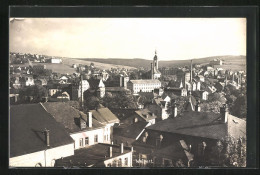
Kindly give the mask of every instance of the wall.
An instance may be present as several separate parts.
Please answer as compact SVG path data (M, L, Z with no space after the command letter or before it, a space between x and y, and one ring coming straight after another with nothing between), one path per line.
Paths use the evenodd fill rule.
M20 156L10 158L9 161L9 166L12 167L35 167L39 162L44 168L45 166L45 156L46 158L46 167L53 167L56 159L60 159L61 157L65 157L69 156L74 155L74 148L73 143L66 145L49 149L32 153Z
M83 146L88 146L96 144L98 144L94 142L94 136L97 135L98 135L98 142L100 143L104 143L104 128L99 128L101 129L97 129L89 131L88 131L72 134L70 135L73 139L75 142L75 149L83 148L79 146L80 142L80 138L83 138ZM85 137L89 137L89 144L87 145L85 145Z
M132 152L128 152L128 153L123 154L119 156L115 157L112 158L104 161L105 166L108 167L110 166L107 164L111 164L113 167L113 162L115 161L119 162L118 161L121 157L122 163L122 167L132 167ZM128 163L126 166L125 163L125 158L128 158Z

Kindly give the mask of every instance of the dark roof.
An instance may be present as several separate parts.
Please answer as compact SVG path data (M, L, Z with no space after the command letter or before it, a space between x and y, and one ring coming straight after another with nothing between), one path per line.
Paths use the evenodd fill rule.
M193 159L193 155L183 148L181 144L182 139L181 141L177 142L175 142L168 146L164 147L161 149L154 149L156 150L152 153L152 157L153 156L164 158L167 158L175 161L180 159L184 161L185 162L187 162L188 159L192 160Z
M46 146L44 134L42 132L45 128L50 130L50 147L52 148L60 146L69 144L74 142L73 140L66 131L64 127L60 124L56 122L54 118L48 113L44 109L40 104L23 104L19 105L11 106L10 111L10 157L14 157L35 152L44 150L47 148Z
M227 136L232 136L236 138L242 137L246 137L246 122L243 120L233 116L229 114L227 123L223 123L219 121L220 115L212 112L208 113L209 112L200 112L191 111L187 112L184 112L175 118L170 118L166 119L148 127L148 129L166 132L194 136L213 139L221 139Z
M127 126L128 127L120 128L116 128L115 126L113 133L113 135L116 135L129 138L137 139L137 138L142 132L145 128L147 126L148 122L140 121L138 122L137 122Z
M66 157L62 159L58 159L55 166L61 167L66 166L64 167L73 166L81 167L94 165L99 166L104 166L103 162L106 160L111 159L109 156L109 147L112 146L112 157L117 157L121 155L122 155L120 151L120 146L118 145L114 145L99 143L100 144L93 145L89 147L85 148L82 148L74 151L74 155L72 156ZM122 154L129 153L131 150L131 148L127 147L124 146L124 153Z
M147 109L141 109L136 111L135 112L135 113L146 121L149 120L157 118L157 117L155 114L153 117L153 113ZM146 118L146 115L148 115L148 118Z
M111 112L117 116L120 121L136 115L135 111L137 110L135 109L124 109L114 108L110 108Z
M119 123L119 119L107 108L103 107L99 108L95 109L97 110L91 110L89 111L93 113L92 114L95 119L103 124L112 123Z
M80 127L77 119L78 119L81 117L87 118L87 115L80 111L74 108L68 104L63 102L45 102L47 103L43 103L43 105L46 109L55 119L58 122L65 126L66 129L71 133L89 130L93 130L95 129L104 127L104 125L103 125L93 118L92 121L92 126L90 129L87 125L85 129L80 129Z

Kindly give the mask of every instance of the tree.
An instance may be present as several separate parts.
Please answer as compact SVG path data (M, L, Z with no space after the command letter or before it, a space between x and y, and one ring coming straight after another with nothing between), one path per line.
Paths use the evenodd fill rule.
M214 102L204 102L200 104L201 110L201 112L211 112L218 113L220 112L220 108L223 104L221 102L217 101L212 101Z
M230 113L236 116L241 118L245 118L247 114L247 96L243 94L239 96L235 101L233 106L232 107L230 111L232 112Z
M86 91L85 91L83 95L84 95L84 109L87 110L92 110L97 108L98 106L99 108L100 102L99 97L98 99L95 95L95 94L94 90L93 92L89 90L88 90Z
M106 95L102 100L102 104L105 106L113 108L137 108L137 104L133 95L129 95L124 92L121 92L117 94L111 96L106 94Z
M42 86L34 85L35 86L30 86L20 90L19 94L20 98L21 99L25 99L25 97L32 96L33 98L32 103L36 103L41 102L43 97L47 97L48 95L46 88ZM21 103L26 102L22 100Z
M213 165L219 166L238 167L245 167L246 165L246 141L244 138L234 139L233 137L229 136L224 139L217 141L216 145L212 148L211 156L210 160L210 164Z

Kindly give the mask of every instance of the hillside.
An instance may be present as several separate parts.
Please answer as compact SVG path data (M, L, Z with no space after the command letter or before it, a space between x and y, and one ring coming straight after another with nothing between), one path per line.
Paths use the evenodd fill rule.
M205 64L209 63L212 59L218 58L223 60L223 65L222 67L226 69L237 70L245 70L246 68L246 56L214 56L212 57L208 57L202 58L192 59L194 64ZM78 58L78 60L92 62L96 62L108 64L135 67L137 68L142 67L150 69L150 65L152 61L152 60L141 59L137 58L131 59L109 58L108 59L94 58ZM159 61L159 67L178 67L188 65L190 64L190 60L173 60L171 61Z

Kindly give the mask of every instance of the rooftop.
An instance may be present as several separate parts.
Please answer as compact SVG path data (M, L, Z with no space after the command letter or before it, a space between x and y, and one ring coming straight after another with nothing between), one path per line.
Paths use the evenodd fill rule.
M145 128L147 126L148 122L140 121L138 122L137 122L127 126L128 127L120 128L114 128L114 132L113 133L114 135L118 135L124 137L130 138L137 139L137 138L142 132Z
M103 107L99 108L95 109L97 110L91 110L89 111L93 113L92 114L95 119L103 124L112 123L119 123L119 119L107 108Z
M246 122L241 119L228 114L228 119L227 123L223 123L219 120L221 116L218 114L210 112L210 113L206 112L186 111L179 115L175 118L170 118L166 119L148 127L148 129L172 133L201 137L213 139L221 139L227 136L232 136L236 138L242 137L246 137Z
M95 166L98 167L104 167L104 161L118 156L122 155L120 152L120 145L114 145L99 143L100 144L93 145L89 147L80 149L74 151L74 155L72 156L66 157L62 159L58 159L55 166L62 167L74 166L81 167ZM129 147L125 147L124 145L124 152L123 154L131 152L131 148ZM109 157L109 147L112 146L112 157Z
M155 115L153 115L153 113L147 109L141 109L136 111L135 112L135 113L146 121L149 120L157 118L157 116Z
M104 125L103 125L93 118L92 121L92 126L90 129L87 125L85 129L80 129L80 127L77 120L78 119L84 115L87 119L86 114L85 114L74 108L68 104L63 102L45 102L47 103L43 103L43 105L48 112L55 118L55 120L65 126L69 133L71 133L89 130L93 130L95 129L104 127Z
M44 109L40 104L23 104L10 107L10 157L14 157L35 152L45 150L47 147L45 142L45 138L43 132L45 128L50 130L50 147L52 148L72 143L74 142L65 129L61 124L56 122L54 118L48 113Z

